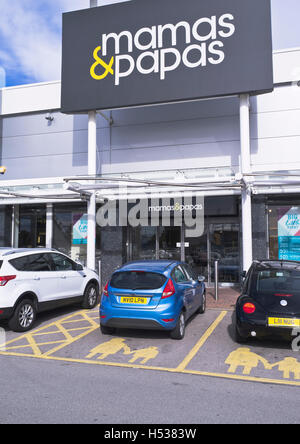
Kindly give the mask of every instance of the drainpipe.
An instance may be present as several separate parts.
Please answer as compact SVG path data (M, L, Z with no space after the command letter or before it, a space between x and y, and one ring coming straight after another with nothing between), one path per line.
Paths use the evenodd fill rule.
M243 258L243 270L248 271L252 263L253 259L252 234L252 207L251 188L245 180L242 190L242 236ZM251 157L250 134L250 99L248 94L240 95L240 129L241 151L241 171L242 175L251 173Z

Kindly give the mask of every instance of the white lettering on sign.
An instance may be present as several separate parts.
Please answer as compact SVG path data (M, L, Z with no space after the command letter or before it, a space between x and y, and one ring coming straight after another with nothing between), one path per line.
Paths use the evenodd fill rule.
M205 68L208 64L217 65L222 63L226 58L223 39L227 39L234 35L236 28L234 22L234 15L227 13L219 17L215 16L200 18L191 26L188 22L182 21L176 24L168 24L141 28L133 35L130 31L124 30L118 34L112 33L102 35L102 46L97 46L93 53L95 61L90 70L91 77L97 80L102 80L110 74L114 77L116 86L120 85L121 79L128 77L136 70L143 75L158 74L161 80L165 80L169 73L179 68L182 64L186 67L192 69L201 67ZM183 44L187 45L183 52L176 48L178 43L182 43L182 38L184 38ZM132 55L135 47L141 53L136 59ZM108 57L110 53L110 59L109 64L100 57ZM121 47L126 49L125 53L121 53Z

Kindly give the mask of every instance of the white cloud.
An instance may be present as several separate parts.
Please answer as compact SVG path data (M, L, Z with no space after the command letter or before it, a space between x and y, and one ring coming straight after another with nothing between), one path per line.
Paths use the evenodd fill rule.
M20 77L30 79L34 82L57 80L61 79L61 29L62 13L74 10L88 8L90 4L90 0L55 0L52 2L48 0L0 0L0 43L0 63L3 67L20 73ZM100 6L125 0L98 0L99 7Z
M85 8L89 6L89 0L65 0L55 1L53 6L51 2L44 0L15 0L12 2L8 0L0 0L0 9L1 13L0 24L0 36L2 43L0 47L0 60L4 68L9 68L20 72L20 76L29 78L36 82L41 81L58 80L61 76L61 13L69 10Z

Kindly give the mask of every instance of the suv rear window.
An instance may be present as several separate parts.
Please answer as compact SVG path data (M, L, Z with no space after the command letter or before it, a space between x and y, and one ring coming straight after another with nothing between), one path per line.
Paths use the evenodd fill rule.
M300 271L296 270L277 269L268 270L258 271L257 275L256 290L257 293L296 293L300 293Z
M20 271L29 271L36 272L45 271L49 271L51 270L49 262L47 260L46 255L41 253L42 254L36 254L23 256L9 261L12 266L17 270Z
M166 282L166 277L160 274L151 272L137 271L128 271L124 272L118 272L113 275L110 284L114 288L122 289L139 290L152 290L161 288Z

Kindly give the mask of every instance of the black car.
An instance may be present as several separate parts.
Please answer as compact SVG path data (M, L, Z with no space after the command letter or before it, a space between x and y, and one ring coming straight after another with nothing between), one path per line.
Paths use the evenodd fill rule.
M283 336L292 335L294 329L300 329L300 262L288 261L275 261L266 260L262 261L255 261L247 274L243 285L242 294L237 301L235 311L235 336L237 342L245 342L250 337L258 337L277 334Z

